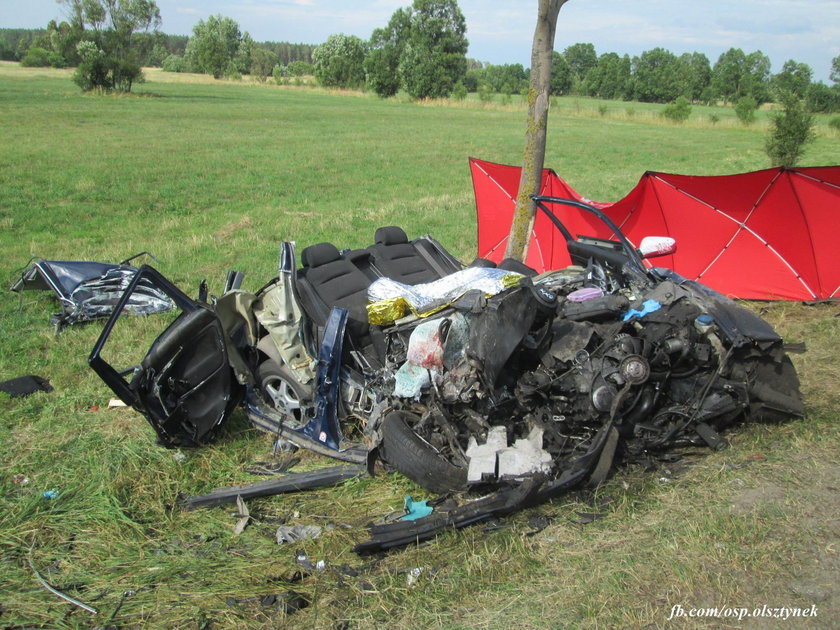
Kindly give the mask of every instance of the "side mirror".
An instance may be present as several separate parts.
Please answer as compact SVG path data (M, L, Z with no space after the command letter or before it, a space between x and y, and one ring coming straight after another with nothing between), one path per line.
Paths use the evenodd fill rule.
M654 236L647 236L642 239L638 250L642 258L646 259L673 254L677 249L676 240L670 237Z

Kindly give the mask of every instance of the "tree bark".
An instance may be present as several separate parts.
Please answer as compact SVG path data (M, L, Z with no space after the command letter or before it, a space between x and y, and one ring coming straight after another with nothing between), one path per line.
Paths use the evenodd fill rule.
M525 260L535 217L536 207L530 196L539 192L544 161L549 104L552 58L556 26L560 8L568 0L539 0L538 16L534 36L532 48L530 81L528 93L528 112L522 172L514 215L504 257L511 257L521 261Z

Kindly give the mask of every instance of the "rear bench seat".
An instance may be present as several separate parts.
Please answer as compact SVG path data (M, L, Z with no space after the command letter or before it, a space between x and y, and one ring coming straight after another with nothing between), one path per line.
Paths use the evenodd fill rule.
M332 306L340 306L348 311L348 325L354 336L367 336L367 289L371 281L359 268L341 255L336 247L330 243L321 243L304 248L301 254L302 268L297 271L295 284L303 309L318 326L324 328Z
M348 310L348 330L352 339L357 340L359 346L366 346L373 341L367 317L367 289L377 277L386 277L410 285L432 282L462 269L462 265L438 243L429 237L420 238L409 241L404 230L396 225L378 228L374 236L375 244L365 249L348 251L343 254L331 243L322 243L306 247L301 253L302 266L296 273L295 286L303 309L319 329L324 329L332 306L339 306ZM521 268L511 269L527 273L528 268L517 262ZM480 258L472 266L483 266ZM486 260L489 267L494 264ZM505 267L504 261L499 267Z
M380 276L387 277L405 284L414 285L434 281L461 269L461 265L445 251L438 250L431 240L417 239L410 243L404 230L396 226L388 226L377 229L374 236L375 244L367 249L374 269Z

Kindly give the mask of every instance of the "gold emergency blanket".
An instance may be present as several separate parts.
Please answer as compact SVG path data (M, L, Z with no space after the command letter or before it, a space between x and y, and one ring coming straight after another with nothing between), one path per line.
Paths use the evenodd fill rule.
M508 288L518 285L523 276L517 273L494 268L468 268L432 282L412 286L398 282L389 278L379 278L368 288L368 298L370 303L367 307L369 323L377 325L387 325L411 313L421 317L429 316L441 310L469 291L479 290L488 298Z

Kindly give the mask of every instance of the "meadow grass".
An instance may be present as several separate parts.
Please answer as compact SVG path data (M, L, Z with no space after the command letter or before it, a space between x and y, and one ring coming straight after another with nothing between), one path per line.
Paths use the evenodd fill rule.
M337 488L249 502L254 520L241 536L233 536L233 509L179 511L176 496L254 480L242 468L269 455L271 441L236 414L216 444L180 454L155 446L151 428L130 409L105 409L111 393L87 367L85 360L101 328L83 324L55 336L47 320L57 307L49 295L3 293L0 305L0 379L31 373L49 377L56 391L18 399L0 396L0 622L3 627L363 628L660 627L674 605L818 605L826 629L837 612L837 593L824 585L836 577L838 408L840 372L833 351L840 324L831 305L753 304L791 341L808 341L809 353L794 357L807 399L807 418L779 426L750 426L731 436L731 450L688 457L687 465L622 470L595 492L574 494L487 526L446 533L432 543L364 559L349 550L366 536L365 524L401 506L405 494L427 495L397 473L354 481ZM476 228L467 157L519 164L524 128L523 112L513 96L510 104L383 101L369 95L180 77L154 73L128 97L82 95L63 70L23 70L14 64L0 64L0 248L7 285L29 258L117 261L145 249L157 256L156 266L192 295L204 277L216 293L231 267L247 273L245 288L255 289L275 274L279 241L293 238L302 247L325 239L349 248L369 245L376 227L399 223L413 236L429 232L464 260L475 256ZM700 174L724 174L767 167L762 126L704 125L702 119L680 127L661 121L652 105L612 103L603 116L596 101L560 98L552 107L546 162L586 197L606 201L621 198L646 170ZM326 559L328 570L301 576L293 548L274 543L274 530L280 522L324 525L324 535L299 546L313 561ZM804 165L838 163L837 138L823 132L805 154ZM49 582L101 611L95 617L47 593L33 578L28 557ZM124 355L140 351L161 320L131 320ZM303 595L311 605L291 615L259 598L292 590ZM599 512L607 517L581 526L577 512ZM304 454L299 469L324 465L315 455ZM412 586L407 571L424 568ZM29 478L27 486L13 483L15 473ZM719 627L719 620L700 620L700 627ZM55 500L41 494L56 488Z

